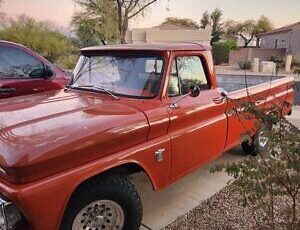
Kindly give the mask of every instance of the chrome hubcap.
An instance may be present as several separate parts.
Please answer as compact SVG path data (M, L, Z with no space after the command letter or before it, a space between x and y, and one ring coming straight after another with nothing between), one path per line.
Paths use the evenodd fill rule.
M268 139L265 134L265 132L261 131L259 134L258 138L258 142L260 146L264 148L264 146L265 148L268 142Z
M82 209L76 216L73 222L72 230L122 230L124 223L124 213L122 208L116 202L109 200L100 200L91 203Z

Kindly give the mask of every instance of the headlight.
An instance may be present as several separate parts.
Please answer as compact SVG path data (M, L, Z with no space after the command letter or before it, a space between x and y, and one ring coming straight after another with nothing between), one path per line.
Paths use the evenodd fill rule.
M22 216L20 212L17 208L12 202L4 200L5 199L0 198L0 230L11 230L15 228L16 226L20 224L22 220Z

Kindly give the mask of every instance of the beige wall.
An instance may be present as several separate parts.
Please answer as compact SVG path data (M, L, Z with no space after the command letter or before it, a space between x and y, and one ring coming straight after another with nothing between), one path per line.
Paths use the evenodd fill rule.
M284 57L286 53L286 49L273 49L255 48L246 48L238 50L234 51L231 51L229 57L229 63L230 65L234 65L241 61L247 60L252 61L253 58L259 58L261 62L262 61L268 61L272 55L275 55L280 57Z
M162 42L192 42L205 44L209 45L210 44L211 34L211 28L196 30L164 30L157 28L147 28L145 29L135 28L130 31L128 31L126 36L126 40L128 43L139 44L143 43Z

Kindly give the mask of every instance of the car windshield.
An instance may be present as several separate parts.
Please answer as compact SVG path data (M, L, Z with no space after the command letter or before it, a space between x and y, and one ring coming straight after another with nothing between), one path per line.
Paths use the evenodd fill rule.
M110 92L111 94L125 96L140 98L152 98L158 95L160 88L162 79L163 63L162 57L156 56L126 55L104 55L102 56L81 56L75 69L74 74L74 79L71 87L81 88L85 90L93 90L97 89L106 93Z

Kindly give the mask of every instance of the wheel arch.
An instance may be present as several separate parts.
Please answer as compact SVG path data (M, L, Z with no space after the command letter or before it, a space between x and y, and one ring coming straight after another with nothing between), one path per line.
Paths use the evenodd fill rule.
M61 224L64 217L72 200L80 190L83 187L88 183L94 183L98 180L105 175L113 174L117 174L127 176L138 172L142 172L145 173L148 179L152 185L153 190L157 190L157 186L154 179L151 176L146 169L146 167L139 162L138 162L132 161L134 162L123 162L102 170L99 172L81 179L74 188L66 202L65 207L62 213L61 219L59 225L61 228Z
M148 178L152 185L153 190L157 190L157 185L155 180L150 173L142 163L134 161L130 161L128 162L124 162L113 165L104 169L97 173L93 174L81 179L79 183L75 186L73 193L81 186L94 180L96 180L107 174L116 174L126 176L128 176L138 172L142 172L146 174Z

